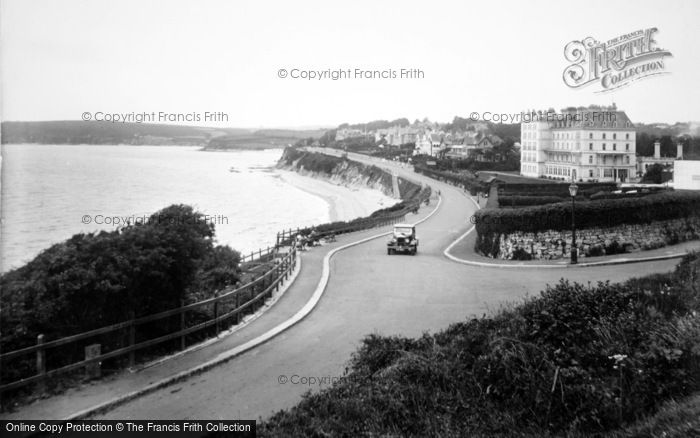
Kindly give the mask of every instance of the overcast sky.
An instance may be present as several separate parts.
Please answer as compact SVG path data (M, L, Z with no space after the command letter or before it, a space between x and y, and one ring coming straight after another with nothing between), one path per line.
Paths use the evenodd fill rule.
M526 109L616 103L635 122L667 122L700 120L700 2L671 0L562 2L558 1L294 1L133 0L0 0L1 33L2 120L79 120L83 111L117 113L162 111L170 113L221 111L230 115L226 126L251 127L325 126L402 117L448 122L456 115L467 117L472 111L517 112ZM571 89L562 82L562 72L569 63L563 58L566 43L590 36L603 41L650 26L658 28L656 43L674 55L664 60L670 74L649 78L612 93L596 94L597 88ZM425 78L410 80L394 79L315 81L277 77L279 69L422 69Z

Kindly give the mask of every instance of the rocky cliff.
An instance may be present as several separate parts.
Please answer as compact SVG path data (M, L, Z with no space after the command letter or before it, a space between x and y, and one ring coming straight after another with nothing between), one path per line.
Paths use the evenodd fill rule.
M343 158L317 153L303 151L292 148L286 148L278 163L278 168L294 171L304 175L326 180L333 183L353 187L366 187L382 191L385 195L406 200L410 199L422 189L419 185L401 178L397 178L398 197L395 193L395 188L392 174L376 166L368 165Z

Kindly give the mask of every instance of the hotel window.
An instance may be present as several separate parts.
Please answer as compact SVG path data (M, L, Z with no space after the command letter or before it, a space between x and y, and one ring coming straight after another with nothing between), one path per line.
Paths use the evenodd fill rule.
M593 139L593 133L589 133L589 139Z
M593 143L589 143L589 150L593 150Z
M589 156L589 164L592 164L593 162L593 156Z
M630 157L628 156L626 156L626 164L630 164Z
M611 178L613 174L612 171L612 169L604 169L604 173L603 176L607 178Z
M626 144L626 150L629 151L629 144L630 143Z
M629 133L626 134L626 139L629 140Z
M613 139L616 139L616 133L613 133Z
M606 151L604 150L606 150L606 145L604 142L602 145L602 150Z
M602 139L606 139L606 133L603 133L602 135Z
M613 143L613 150L616 150L616 143Z
M593 177L594 175L593 169L590 169L589 172L589 177Z

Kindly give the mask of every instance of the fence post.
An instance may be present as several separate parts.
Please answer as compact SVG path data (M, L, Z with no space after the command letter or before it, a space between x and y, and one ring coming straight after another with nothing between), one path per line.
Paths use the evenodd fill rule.
M281 272L280 268L281 264L280 263L276 263L275 266L275 279L276 283L275 292L277 292L280 288L281 279L280 276Z
M219 330L219 322L218 317L219 311L218 313L219 307L219 302L217 299L214 303L214 310L215 328L216 332L215 333L218 338ZM219 294L217 290L215 293L215 299L218 298Z
M42 346L44 343L44 335L40 333L37 337L37 345L41 347L36 353L36 366L38 375L45 376L46 372L45 350ZM43 377L38 384L38 389L41 393L45 392L46 388L46 382Z
M129 327L129 346L132 347L135 345L136 329L134 322L135 318L135 313L132 309L130 312L130 319L131 323ZM133 367L135 364L135 350L131 350L129 353L129 367Z
M241 292L240 287L239 289L236 293L235 298L235 305L237 310L236 313L236 325L240 324L241 314L240 309L239 311L240 303L240 294Z
M180 305L181 309L180 314L180 330L184 332L185 326L185 310L183 309L185 305L185 301L184 299L180 299ZM185 334L182 334L180 340L180 347L183 351L186 347L186 341Z
M85 378L92 379L101 377L101 362L95 362L88 364L85 368ZM85 360L92 359L101 356L101 344L98 343L89 345L84 348L85 356Z

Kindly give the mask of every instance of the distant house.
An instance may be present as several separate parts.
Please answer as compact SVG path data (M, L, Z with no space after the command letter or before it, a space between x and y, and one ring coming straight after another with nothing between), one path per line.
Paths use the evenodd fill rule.
M336 131L335 140L339 141L344 140L350 138L354 138L367 136L367 134L364 130L349 128L341 128Z
M502 142L502 140L496 136L484 134L480 132L466 132L462 138L454 140L453 144L449 148L449 150L446 154L447 157L461 159L471 158L480 161L486 161L485 154L486 151L492 149L497 142Z
M445 149L444 135L430 131L425 131L423 134L419 135L416 141L416 145L415 154L424 154L432 156L436 156Z
M409 143L416 143L419 135L419 130L409 126L401 127L403 126L393 126L385 129L378 129L375 133L375 142L379 143L383 140L388 145L397 147Z

